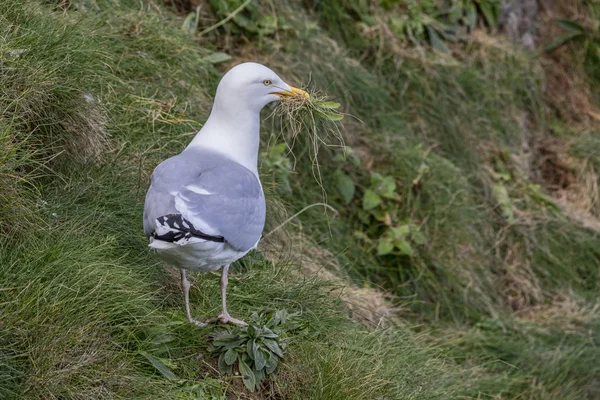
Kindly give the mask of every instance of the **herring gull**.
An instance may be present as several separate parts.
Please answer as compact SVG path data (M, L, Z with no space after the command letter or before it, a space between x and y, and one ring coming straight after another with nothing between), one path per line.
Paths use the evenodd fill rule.
M242 63L225 74L218 86L212 110L207 121L188 146L180 153L160 163L153 172L151 184L146 196L143 219L144 231L150 242L149 246L168 264L180 269L181 283L184 294L187 319L198 326L217 321L245 326L244 321L231 317L227 310L226 295L229 265L256 248L263 232L266 211L265 199L257 169L260 132L260 112L264 106L285 96L309 96L306 92L289 85L270 69L258 63ZM222 300L222 310L218 317L202 322L193 319L190 312L189 297L190 284L186 277L186 270L203 272L216 271L222 268L220 283Z

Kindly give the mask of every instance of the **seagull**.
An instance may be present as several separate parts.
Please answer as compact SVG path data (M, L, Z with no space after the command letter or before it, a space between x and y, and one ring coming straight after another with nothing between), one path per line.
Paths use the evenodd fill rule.
M231 317L227 309L226 295L229 265L257 247L264 228L266 213L265 199L258 173L258 155L260 135L260 111L268 104L289 96L310 97L305 91L288 85L274 72L261 64L248 62L235 66L225 74L218 85L211 113L203 127L181 153L163 161L154 170L146 197L143 217L144 233L149 239L149 245L165 263L180 269L181 284L185 300L186 316L190 323L201 326L216 322L247 326L244 321ZM212 272L222 268L220 282L223 311L216 317L201 323L191 317L189 300L190 283L186 276L186 271Z

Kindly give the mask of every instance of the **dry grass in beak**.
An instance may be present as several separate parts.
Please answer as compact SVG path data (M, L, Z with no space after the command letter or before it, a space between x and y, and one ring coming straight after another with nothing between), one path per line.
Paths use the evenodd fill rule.
M321 146L332 147L344 147L344 141L338 123L345 115L336 110L340 107L339 103L328 100L326 95L316 91L311 91L308 97L298 95L282 97L281 101L273 113L275 117L281 120L282 136L294 158L300 157L308 152L313 165L313 175L325 193L322 183L318 154ZM306 141L302 140L303 145L299 153L295 154L293 150L297 139L306 137Z

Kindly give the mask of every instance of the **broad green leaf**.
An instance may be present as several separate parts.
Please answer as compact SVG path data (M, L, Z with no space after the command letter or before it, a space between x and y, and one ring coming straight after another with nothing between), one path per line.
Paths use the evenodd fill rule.
M286 310L278 310L275 312L275 316L276 316L278 321L279 321L276 325L285 323L292 318L299 315L298 313L293 314L289 314Z
M283 352L280 347L278 343L274 340L270 339L265 339L263 342L266 347L273 353L279 357L282 358L284 357Z
M259 347L255 340L252 340L252 345L251 358L256 362L257 353L259 353Z
M410 231L410 229L409 225L402 225L400 226L391 228L392 231L396 237L404 237L408 235Z
M256 340L254 339L247 341L246 352L249 356L250 356L252 360L254 360L253 351L253 342Z
M141 351L140 354L146 358L164 377L170 380L179 380L180 378L173 373L167 366L163 360L148 353L144 351Z
M197 13L193 12L189 14L188 15L182 25L181 29L185 31L190 33L194 33L196 29L196 14Z
M389 214L386 210L377 209L377 210L370 211L375 218L377 220L385 223L387 220L391 218Z
M340 103L329 101L317 101L313 103L316 107L320 108L329 109L336 109L340 107L341 105Z
M276 326L280 324L282 320L282 314L279 312L282 310L279 310L274 313L273 314L267 323L267 325L272 327Z
M463 12L467 9L469 4L465 4L462 8L460 7L451 7L448 11L447 19L453 24L456 24L460 22L462 17L463 17Z
M330 112L317 110L317 114L318 114L324 118L329 120L332 121L339 121L343 119L345 115L335 112Z
M497 25L497 18L495 8L494 9L495 6L485 2L479 1L478 4L485 19L487 24L490 28L495 28Z
M371 222L371 217L373 216L369 213L373 211L368 212L360 208L357 212L357 216L360 221L366 225L369 225ZM367 242L369 241L368 236L364 235L358 238L364 241ZM353 233L355 237L359 234L357 230Z
M377 248L377 255L380 256L386 255L391 253L394 249L394 245L390 237L384 237L379 240Z
M258 336L258 330L255 326L251 325L249 327L248 325L247 331L248 335L253 338Z
M236 350L232 349L228 349L225 353L224 358L225 363L228 365L233 365L237 358L237 356L238 354Z
M245 339L238 339L234 341L228 341L224 342L215 340L212 344L217 347L222 347L225 349L232 349L237 347L241 345L245 342Z
M393 241L395 246L403 254L410 256L412 255L412 248L409 243L405 240L401 239L397 239Z
M462 37L462 28L455 24L442 24L442 28L439 30L439 34L445 41L456 42Z
M243 352L239 358L240 359L246 363L246 364L250 364L252 361L249 356L248 353L244 352Z
M230 374L232 371L232 365L228 365L225 361L225 353L221 353L218 360L218 367L219 371L223 374Z
M383 175L380 175L382 174L376 172L372 172L370 176L370 183L373 187L377 186L381 183L383 179Z
M381 198L373 191L369 189L367 189L364 194L363 197L363 209L366 210L371 210L375 208L381 204Z
M201 60L208 63L213 64L218 64L226 62L231 60L232 56L222 52L216 52L202 58Z
M373 190L378 194L384 197L389 198L394 198L396 195L396 184L395 179L391 176L384 176L378 173L371 173L371 185Z
M567 30L579 33L585 33L585 28L579 24L573 21L569 20L559 19L560 20L556 20L557 24L558 24L563 28Z
M267 357L262 349L257 348L256 352L254 354L255 368L256 370L260 370L264 368L266 366L267 362Z
M288 148L286 143L282 142L274 145L270 148L268 153L274 155L284 155L287 151Z
M262 381L266 379L266 370L264 369L254 369L253 371L255 375L257 383L257 388L261 381Z
M584 37L584 34L579 33L575 32L571 32L564 35L562 35L558 37L553 40L548 44L544 48L546 52L550 52L560 47L570 41L578 39Z
M355 194L355 186L354 182L351 177L346 174L341 170L337 170L334 176L335 182L336 187L339 194L345 204L349 204L352 200Z
M279 363L279 360L277 356L273 355L273 353L266 352L267 356L266 373L269 374L273 373L277 367Z
M246 363L243 359L240 359L238 364L240 373L242 376L244 384L249 390L254 391L257 385L256 378L252 370Z
M216 346L217 343L221 344L222 343L226 343L234 341L240 339L240 335L227 333L223 333L215 336L213 342Z
M262 330L261 337L274 339L272 338L278 338L278 335L276 334L270 329L266 327L265 326Z
M427 28L429 40L430 44L434 50L445 53L448 53L449 51L448 47L446 45L434 28L429 25L428 24Z

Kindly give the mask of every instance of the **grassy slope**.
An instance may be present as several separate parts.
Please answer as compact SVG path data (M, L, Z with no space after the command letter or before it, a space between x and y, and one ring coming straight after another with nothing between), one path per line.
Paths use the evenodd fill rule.
M3 17L12 22L31 21L26 27L19 26L21 46L32 49L43 48L44 39L62 32L61 45L54 59L45 60L43 54L36 55L46 76L41 89L33 78L23 74L25 85L47 91L46 102L37 107L53 107L63 76L86 75L99 79L98 86L90 90L109 111L113 148L98 166L52 164L56 169L37 181L43 189L38 207L39 225L18 237L3 236L1 257L2 307L1 398L194 398L238 391L241 385L209 378L215 375L209 363L200 362L195 356L206 352L207 335L212 329L198 330L185 323L177 277L161 268L148 251L139 230L145 183L152 168L163 156L181 149L206 114L219 74L201 60L205 53L179 31L169 15L122 3L121 8L101 7L98 14L74 17L49 13L35 4L19 10L14 2L2 2ZM309 333L292 341L289 352L290 363L281 370L283 378L265 391L289 397L356 398L390 392L397 396L432 397L445 387L454 391L452 379L442 386L432 380L443 373L441 364L407 332L369 332L347 318L339 301L327 294L323 284L310 278L298 281L294 276L294 265L276 265L258 260L252 264L251 273L233 279L230 291L232 312L242 315L261 308L301 310ZM218 282L211 276L196 280L192 297L198 317L213 315L218 307ZM165 380L137 353L142 349L172 360L175 372L186 381L181 383ZM73 102L88 90L93 80L83 80L68 94ZM155 350L153 342L169 334L168 352ZM61 118L51 115L49 131L62 133ZM417 382L414 374L399 367L422 362ZM68 55L75 50L88 60L80 63L70 62ZM12 49L11 27L5 24L6 50ZM14 61L21 68L34 61L24 55ZM390 347L399 348L393 357L384 357ZM105 67L87 64L97 58ZM26 129L11 128L15 137ZM40 144L24 141L34 148Z
M272 264L257 255L232 282L230 293L232 311L242 316L261 308L301 310L309 333L292 338L286 364L263 394L289 398L439 398L495 396L499 398L578 398L597 395L598 364L597 311L587 299L595 298L598 269L597 236L532 201L526 185L516 177L510 184L514 202L533 215L534 223L505 224L489 192L490 178L479 167L519 147L519 117L524 113L540 115L535 62L505 47L497 52L476 43L458 65L443 65L417 58L407 60L396 77L388 67L357 63L350 57L365 44L333 42L325 31L282 6L277 11L294 25L294 31L280 38L286 48L274 52L279 42L265 40L253 54L293 81L312 73L318 87L325 87L366 123L347 127L350 145L378 157L377 171L394 175L400 184L411 181L424 160L431 168L418 194L402 186L401 214L423 222L428 243L412 258L379 259L352 238L359 201L344 208L333 195L329 201L342 211L342 218L323 225L321 212L307 212L302 218L312 240L331 249L358 283L363 277L395 290L406 307L405 325L420 324L419 328L367 329L348 319L343 306L324 283L313 277L298 280L294 263ZM140 233L141 208L148 175L159 160L180 150L205 119L220 72L201 59L212 50L206 40L203 47L179 30L182 21L166 11L131 1L86 3L90 12L53 13L33 2L23 9L18 1L2 0L2 56L6 63L0 78L6 87L15 73L23 81L1 100L12 112L0 121L8 139L22 151L6 151L0 177L8 176L15 190L23 193L5 214L29 208L39 218L19 218L29 229L9 228L14 220L0 215L4 235L0 244L0 302L3 306L0 335L0 398L208 398L243 392L237 379L218 379L206 353L207 330L185 325L177 276L157 265ZM80 162L87 158L69 139L89 117L95 126L107 126L112 150L97 164ZM321 200L321 192L312 179L308 162L299 158L292 194L276 196L277 187L269 188L271 199L287 203L290 211ZM204 276L196 278L192 298L196 316L214 315L219 304L217 278ZM141 349L171 360L183 382L166 381L138 354ZM363 187L370 171L334 161L334 154L322 154L325 165L343 168ZM65 156L52 161L45 170L34 167L62 148ZM509 299L526 303L523 317L514 317ZM102 131L94 132L83 142L105 147ZM80 106L86 92L98 100L99 107ZM34 182L39 194L20 179L13 180L14 171ZM36 49L8 59L6 54L16 49ZM155 347L157 339L171 337L167 349ZM417 144L438 145L430 154L418 148ZM573 152L586 154L586 145L574 146ZM277 126L266 123L265 139ZM332 187L331 175L325 173L325 187ZM506 269L518 261L527 268Z

